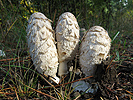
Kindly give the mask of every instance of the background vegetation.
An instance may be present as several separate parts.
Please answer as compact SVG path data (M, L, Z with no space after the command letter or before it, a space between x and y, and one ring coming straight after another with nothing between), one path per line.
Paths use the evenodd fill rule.
M13 34L15 35L9 35L14 37L14 40L19 40L15 38L16 36L16 35L21 34L23 33L23 37L26 33L25 30L27 25L27 21L30 15L35 12L41 12L46 15L49 19L53 20L53 28L55 28L58 17L63 13L67 11L68 11L74 14L76 17L78 21L80 27L88 30L91 27L95 25L99 25L103 27L108 31L111 36L113 32L114 33L116 33L118 31L122 32L127 31L128 31L132 32L133 18L133 1L131 0L72 0L68 2L68 0L37 0L39 1L33 0L12 0L14 1L8 0L0 0L0 6L1 4L0 11L1 14L0 17L1 24L0 22L1 28L2 38L4 38L0 40L4 40L7 35L8 37L8 34ZM23 40L25 40L24 37ZM16 32L17 34L14 33Z
M84 28L87 30L91 27L95 25L99 25L103 27L108 31L111 38L112 40L115 36L119 35L119 38L116 38L112 45L115 47L119 47L118 46L119 43L124 44L123 48L125 49L127 47L131 48L133 37L132 39L133 33L133 0L0 0L0 50L1 50L5 51L6 55L6 57L1 57L0 62L0 69L1 67L0 74L1 79L0 81L1 85L0 86L0 93L2 98L6 98L11 99L14 94L16 99L19 99L19 95L21 98L26 97L36 97L40 98L40 96L36 95L37 96L33 96L37 91L37 94L39 90L35 90L36 86L35 85L38 81L37 77L40 77L36 73L36 78L32 78L35 77L36 72L30 69L33 66L30 60L26 40L26 31L27 23L28 19L32 13L37 12L41 12L47 16L47 17L53 21L52 26L53 24L53 29L55 28L58 18L61 14L67 11L73 13L76 17L79 24L80 28ZM116 60L120 60L119 55L119 49L120 48L116 48L111 51L115 51L116 55ZM128 45L126 45L127 41L126 39L126 35L132 36L131 37ZM65 95L66 98L68 98L71 92L71 89L66 97ZM46 95L41 92L40 94L44 95ZM5 72L2 75L1 72ZM61 98L57 96L56 96L54 97ZM15 91L11 94L12 92L10 91ZM125 37L122 36L124 35ZM31 78L26 78L29 77ZM5 94L8 93L10 94ZM9 97L7 96L10 95Z

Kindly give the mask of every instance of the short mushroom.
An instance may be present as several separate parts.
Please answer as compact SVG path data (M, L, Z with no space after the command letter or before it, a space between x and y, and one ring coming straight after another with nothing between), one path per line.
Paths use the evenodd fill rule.
M96 64L99 64L108 57L110 49L111 44L111 40L106 30L103 28L99 26L95 26L91 28L90 28L86 35L85 36L80 46L80 56L79 60L82 72L87 76L91 76L94 75L97 67L96 68Z
M79 34L79 26L75 17L72 13L68 12L66 12L62 14L59 18L56 28L56 33L57 45L59 60L59 70L58 75L61 76L68 73L67 69L68 71L67 65L68 61L72 60L76 54L77 48L78 50Z
M53 30L51 26L51 20L50 20L43 14L39 12L38 12L31 15L28 21L27 32L27 38L29 51L34 64L38 72L42 74L48 75L54 77L50 79L57 83L59 82L59 79L56 75L58 66L58 56L56 47L54 41L53 34Z

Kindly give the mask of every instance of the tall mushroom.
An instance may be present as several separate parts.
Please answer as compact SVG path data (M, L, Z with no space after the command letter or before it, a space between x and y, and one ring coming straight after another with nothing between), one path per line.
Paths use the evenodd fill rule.
M87 76L89 76L94 75L97 67L96 68L96 64L99 64L103 61L101 60L106 60L106 59L108 56L110 49L111 44L111 40L106 30L103 28L99 26L95 26L91 28L90 28L86 35L85 36L80 46L80 59L79 57L82 72Z
M77 48L78 50L79 34L79 27L77 21L75 17L72 13L68 12L66 12L62 14L59 18L56 28L56 32L57 46L58 50L59 62L59 70L58 75L61 76L65 74L67 74L68 70L67 72L67 65L68 61L72 60L74 57L76 53Z
M27 30L27 38L29 51L34 64L38 72L42 73L40 74L45 74L53 77L54 78L50 78L57 83L59 82L59 79L56 75L58 66L58 56L56 47L54 43L53 32L51 25L51 20L50 20L43 14L39 12L38 12L31 15L28 21L28 26L26 32Z

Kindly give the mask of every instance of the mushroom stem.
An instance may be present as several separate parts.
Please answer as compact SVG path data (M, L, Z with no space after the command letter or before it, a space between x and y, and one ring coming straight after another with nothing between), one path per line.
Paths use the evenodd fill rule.
M59 70L58 75L61 76L68 73L67 69L68 71L67 66L67 61L63 61L65 62L60 62L59 66Z

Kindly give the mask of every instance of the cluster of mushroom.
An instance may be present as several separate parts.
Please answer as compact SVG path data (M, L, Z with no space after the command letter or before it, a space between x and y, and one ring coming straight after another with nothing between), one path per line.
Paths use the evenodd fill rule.
M53 77L52 80L58 84L59 83L59 79L56 75L58 70L58 74L60 76L61 76L68 73L67 63L74 58L78 49L79 45L79 31L80 29L77 21L75 17L72 13L68 12L63 13L59 18L58 23L57 21L56 31L55 29L57 44L57 49L56 47L55 40L53 35L54 31L51 26L51 20L47 18L44 14L38 12L31 15L28 21L27 34L27 38L29 50L31 57L36 68L38 72L48 75ZM102 27L98 26L93 26L95 27L90 28L88 32L85 35L80 46L80 62L82 72L87 76L93 75L95 73L96 65L101 63L101 61L107 58L110 48L111 39L109 37L107 31L105 31ZM58 69L58 65L59 65L59 69Z

